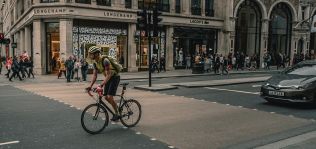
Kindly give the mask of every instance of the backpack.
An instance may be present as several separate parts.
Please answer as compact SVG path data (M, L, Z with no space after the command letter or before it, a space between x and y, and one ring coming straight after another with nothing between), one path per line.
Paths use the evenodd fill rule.
M106 55L102 55L101 57L102 61L103 62L106 57L109 61L110 61L111 65L117 74L119 74L123 69L122 65L118 63L116 59L112 57Z

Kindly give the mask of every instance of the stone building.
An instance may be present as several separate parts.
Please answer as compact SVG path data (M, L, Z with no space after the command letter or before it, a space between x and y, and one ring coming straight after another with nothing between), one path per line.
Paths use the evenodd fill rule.
M273 54L281 52L292 57L295 52L306 52L311 47L316 48L314 41L312 46L310 39L316 40L314 35L311 36L307 27L303 25L298 25L300 21L307 19L310 15L315 13L315 9L308 3L304 4L297 0L157 0L160 4L159 10L163 12L159 37L154 40L153 49L153 56L160 57L165 57L167 69L181 68L185 63L185 56L192 56L199 53L211 54L218 53L226 55L238 51L251 55L258 54L262 57L263 53L267 51ZM55 63L72 55L81 58L87 58L87 46L98 45L107 53L115 57L122 62L126 71L135 71L148 69L149 49L144 33L138 30L137 24L137 13L143 6L143 0L5 0L2 11L3 25L3 31L6 38L10 38L12 42L17 44L17 48L12 48L11 44L2 46L2 52L11 55L18 55L25 49L34 61L35 71L40 74L53 73L58 67Z

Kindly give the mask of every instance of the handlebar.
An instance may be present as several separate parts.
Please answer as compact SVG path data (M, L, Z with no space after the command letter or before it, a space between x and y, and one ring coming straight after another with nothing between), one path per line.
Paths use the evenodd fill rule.
M92 96L91 91L95 93L98 93L100 97L101 96L103 95L102 91L103 93L103 89L102 88L98 86L98 87L90 89L88 88L85 89L89 96L93 97L93 94Z

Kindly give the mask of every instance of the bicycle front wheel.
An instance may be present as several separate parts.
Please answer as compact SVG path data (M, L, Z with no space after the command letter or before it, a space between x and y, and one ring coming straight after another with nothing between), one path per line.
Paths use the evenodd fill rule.
M99 133L107 126L109 121L109 117L107 112L105 108L98 104L90 104L92 105L88 105L83 111L81 117L81 124L84 130L89 133L91 134L95 134Z
M139 123L142 113L141 106L139 102L135 100L131 99L126 101L125 101L121 107L119 113L120 111L121 118L120 120L123 125L127 127L133 127Z

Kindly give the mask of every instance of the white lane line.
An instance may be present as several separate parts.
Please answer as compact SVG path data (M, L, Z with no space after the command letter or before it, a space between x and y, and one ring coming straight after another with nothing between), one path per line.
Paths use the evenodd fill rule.
M242 91L234 90L224 89L216 88L206 87L204 88L212 90L226 91L233 92L242 93L249 94L258 95L261 93L257 92L250 92Z
M257 147L254 149L276 149L283 148L300 143L305 141L308 140L312 139L316 137L316 131L312 131L314 132L309 132L301 135L295 136L294 137L283 140L269 144Z
M263 86L261 85L252 85L253 88L257 88Z
M167 146L172 149L176 147L173 146Z
M20 142L18 141L10 141L12 142L8 142L0 143L0 146L4 145L15 144Z
M152 138L149 140L153 141L158 140L156 138Z

